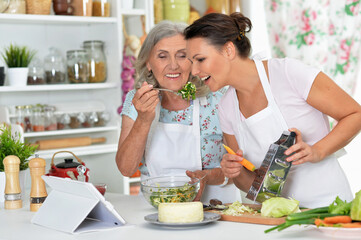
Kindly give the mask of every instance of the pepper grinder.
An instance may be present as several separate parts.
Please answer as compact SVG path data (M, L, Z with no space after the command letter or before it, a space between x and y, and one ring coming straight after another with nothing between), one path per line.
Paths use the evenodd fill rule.
M17 156L12 155L8 155L10 156L5 157L3 161L6 179L5 190L5 203L4 205L5 209L17 209L22 208L21 191L19 180L19 176L20 160Z
M47 196L47 193L44 180L40 177L45 174L45 170L46 162L43 158L39 158L36 154L34 158L29 161L29 165L31 178L31 182L30 203L30 211L35 212L41 207Z

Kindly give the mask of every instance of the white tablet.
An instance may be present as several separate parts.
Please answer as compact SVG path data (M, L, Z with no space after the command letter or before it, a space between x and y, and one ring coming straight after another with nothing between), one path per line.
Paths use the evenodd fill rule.
M68 178L62 178L50 176L42 176L43 180L53 189L31 221L33 223L46 227L70 233L75 233L95 231L123 226L127 223L116 211L111 203L107 201L91 183L72 180Z

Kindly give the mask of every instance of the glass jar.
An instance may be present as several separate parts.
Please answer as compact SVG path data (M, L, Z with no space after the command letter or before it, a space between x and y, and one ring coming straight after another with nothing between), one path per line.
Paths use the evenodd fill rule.
M72 51L67 51L67 60L68 78L70 83L88 83L89 81L89 72L88 55L85 50L70 50Z
M26 14L26 1L24 0L10 0L9 4L7 8L3 13L18 14Z
M66 82L65 73L65 63L64 59L61 54L61 53L58 49L54 48L50 48L49 50L49 54L44 58L45 81L49 84L57 84L64 83Z
M107 75L107 67L105 55L104 50L104 42L100 41L84 41L83 44L84 49L87 51L89 63L89 81L90 83L94 83L105 82Z
M15 119L15 123L19 125L24 129L24 106L22 106L18 105L20 106L15 106L15 115L16 115Z
M172 21L179 22L183 22L188 23L190 10L190 5L189 0L163 0L163 4L164 18L165 19Z
M92 0L74 0L70 1L71 6L73 9L73 15L78 16L92 16Z
M98 121L94 123L94 126L100 127L98 126L104 126L108 123L110 119L110 115L109 112L105 111L101 111L103 112L97 112L98 117Z
M89 127L93 127L96 122L98 122L98 116L96 112L90 112L85 114L86 115L86 119L85 122L83 122L82 126L85 128Z
M48 106L44 107L44 121L45 131L52 131L57 130L57 120L55 114L55 107L51 106Z
M226 14L230 14L230 4L229 0L206 0L206 2L208 9L211 8L216 12Z
M163 20L163 5L162 0L154 0L154 23L156 24Z
M40 59L36 58L34 58L31 62L28 68L29 70L28 72L27 85L40 85L45 84L43 64L42 64Z
M84 113L81 112L77 114L73 113L75 114L70 114L70 120L69 127L74 129L76 128L80 128L85 121L86 119L86 117Z
M42 107L34 107L33 110L33 131L36 132L44 131L45 129L44 119Z
M24 132L31 132L32 130L33 113L32 106L30 105L26 105L23 110L24 118Z
M93 0L92 12L92 16L109 17L110 15L110 2L109 4L108 0Z
M58 130L62 130L68 128L71 121L70 115L66 113L63 114L58 116L57 119L57 128Z

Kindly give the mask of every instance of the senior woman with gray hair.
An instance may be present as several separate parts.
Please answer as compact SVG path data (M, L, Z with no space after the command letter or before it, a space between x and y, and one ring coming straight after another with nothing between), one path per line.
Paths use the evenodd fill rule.
M206 202L213 198L219 199L223 202L233 202L240 199L240 192L233 184L227 183L220 168L220 162L224 153L222 145L222 135L217 114L221 93L212 93L203 83L200 79L191 75L191 63L186 56L186 43L183 32L187 25L180 23L164 21L155 26L148 34L140 51L136 64L137 75L135 85L135 89L129 92L123 105L121 133L116 158L117 167L124 176L132 176L140 164L141 179L153 177L172 175L186 175L200 178L204 177L201 181L201 188L195 200ZM177 92L189 81L195 84L197 91L195 100L185 100L180 96L171 92L158 90L155 88L165 88Z

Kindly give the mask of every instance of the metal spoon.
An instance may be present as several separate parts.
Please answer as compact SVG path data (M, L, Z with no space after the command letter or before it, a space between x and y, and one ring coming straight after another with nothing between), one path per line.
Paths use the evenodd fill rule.
M182 94L172 90L163 88L153 88L154 90L165 91L171 92L177 95L182 96Z

